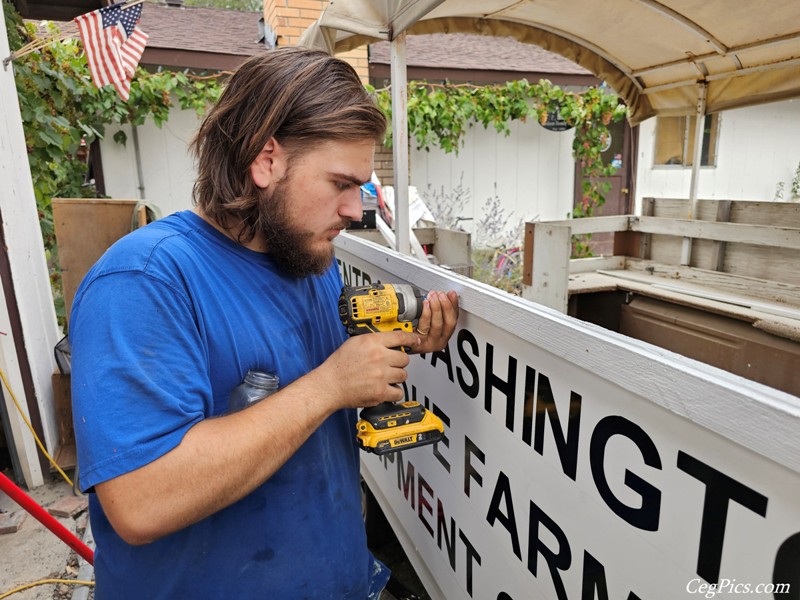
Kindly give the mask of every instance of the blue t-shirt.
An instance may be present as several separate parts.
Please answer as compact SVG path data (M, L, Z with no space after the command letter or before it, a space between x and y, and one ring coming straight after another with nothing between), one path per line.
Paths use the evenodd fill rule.
M346 338L336 310L341 281L335 264L323 275L297 279L280 272L268 255L245 249L187 210L151 224L119 240L88 273L76 295L70 321L73 411L82 490L146 465L177 446L187 431L201 420L226 413L229 394L251 368L276 374L283 387L320 365ZM367 549L361 513L358 452L355 442L355 410L342 410L331 416L269 480L245 498L194 525L143 546L130 546L115 534L93 493L90 497L91 524L97 545L95 559L96 599L235 599L368 598L374 560Z

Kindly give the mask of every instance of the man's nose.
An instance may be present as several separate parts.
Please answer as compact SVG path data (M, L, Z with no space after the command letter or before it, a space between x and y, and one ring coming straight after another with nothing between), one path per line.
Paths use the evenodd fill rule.
M346 195L344 200L339 209L339 215L353 221L361 221L363 216L363 207L361 199L361 192L359 187L356 187Z

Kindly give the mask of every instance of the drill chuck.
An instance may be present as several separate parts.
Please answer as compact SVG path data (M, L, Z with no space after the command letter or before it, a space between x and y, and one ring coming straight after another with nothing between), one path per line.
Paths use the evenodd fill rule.
M425 297L419 289L413 286L406 284L393 284L394 289L397 296L398 304L398 321L415 321L421 316Z

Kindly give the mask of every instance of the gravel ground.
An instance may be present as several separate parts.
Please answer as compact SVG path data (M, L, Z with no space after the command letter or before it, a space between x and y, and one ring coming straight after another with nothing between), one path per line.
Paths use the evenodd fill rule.
M6 519L16 524L9 532L0 535L0 555L2 562L0 573L0 595L18 587L46 579L75 579L79 570L79 561L75 552L37 520L4 494L0 492L0 520ZM71 486L62 480L50 482L32 490L22 490L39 505L53 514L60 523L80 539L84 536L88 517L84 498L75 496ZM26 600L77 599L76 586L50 583L30 588L13 594L9 600ZM3 473L13 480L10 469ZM85 595L90 590L82 586Z

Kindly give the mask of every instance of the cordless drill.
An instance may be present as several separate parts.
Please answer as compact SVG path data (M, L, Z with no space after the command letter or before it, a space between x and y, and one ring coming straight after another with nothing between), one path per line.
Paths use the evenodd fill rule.
M422 313L424 296L418 288L407 284L383 284L379 282L371 285L357 287L345 286L342 290L338 303L340 318L350 336L373 332L401 330L413 332L414 322ZM442 439L444 432L444 425L440 419L416 401L404 401L396 403L386 402L376 406L362 409L357 427L357 441L363 450L380 455L434 443ZM400 347L400 351L409 352L410 348Z

